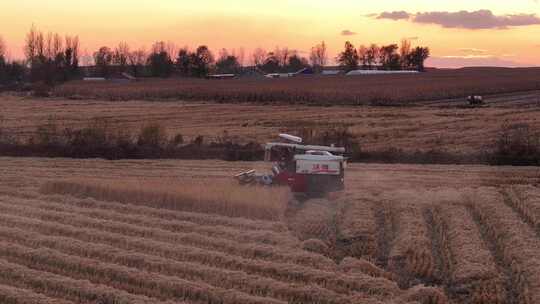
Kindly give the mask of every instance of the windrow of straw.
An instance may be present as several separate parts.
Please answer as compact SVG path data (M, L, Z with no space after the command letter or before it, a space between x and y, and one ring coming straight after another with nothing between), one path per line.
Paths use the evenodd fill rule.
M540 194L540 190L537 188L529 186L514 186L505 190L506 201L512 208L516 209L537 232L540 232L540 196L537 196Z
M337 232L339 246L345 252L347 256L360 257L375 258L378 250L377 247L377 227L374 207L372 202L367 200L353 201L346 200L343 204L337 218Z
M463 303L486 304L501 304L505 302L506 298L503 281L496 265L494 258L484 242L475 222L465 206L460 205L440 204L432 209L434 223L437 229L445 276L449 289L455 294L459 294Z
M528 224L521 220L518 214L510 207L505 204L502 196L493 189L484 189L470 196L469 201L470 206L484 228L491 241L495 244L498 254L508 269L511 269L513 287L516 291L517 295L517 303L524 304L540 303L540 259L540 240L535 232Z
M232 181L214 180L180 180L176 181L158 180L125 180L121 181L83 180L76 181L70 180L63 181L52 181L45 184L41 190L46 193L66 194L82 198L90 197L99 200L110 201L173 210L216 214L233 217L243 217L252 219L273 220L279 220L283 217L289 198L289 190L285 188L243 187Z
M72 278L51 273L37 270L13 263L0 258L0 284L12 284L19 288L30 289L34 291L51 297L63 299L77 303L83 304L106 303L154 304L172 304L176 302L162 302L158 300L143 296L130 294L124 291L103 285L97 284L93 284L85 280L77 280Z
M299 247L299 240L294 237L290 234L285 232L275 232L271 230L257 230L243 229L234 226L205 224L201 222L196 222L148 216L148 214L142 214L138 212L122 212L109 208L89 208L89 206L93 206L97 207L96 203L86 204L87 200L72 199L59 203L54 200L18 199L17 204L23 206L29 206L45 210L66 213L83 216L98 220L110 221L122 224L128 224L141 227L154 228L177 233L188 233L201 234L205 236L244 243L255 243L285 247ZM111 206L110 202L102 205ZM0 196L0 201L4 200Z
M181 262L140 253L131 253L125 250L115 248L111 246L82 242L67 238L46 236L18 229L2 228L0 232L0 241L10 242L33 248L49 248L66 254L93 259L105 263L112 263L124 266L175 277L191 281L198 281L222 288L238 290L256 296L275 298L290 302L342 303L348 301L347 297L317 286L308 284L302 285L293 285L257 275L250 275L240 271L233 271L201 265L197 263Z
M83 280L87 280L95 284L107 283L107 285L130 293L152 297L158 299L173 299L179 301L186 300L196 302L204 302L210 304L237 304L248 303L252 304L263 303L271 304L286 303L275 299L251 296L238 291L232 291L216 287L200 282L193 282L174 277L148 272L114 264L101 262L97 264L95 260L63 254L55 250L41 248L35 249L11 243L0 242L0 256L11 262L17 263L33 269L50 272Z
M93 219L81 215L33 208L29 206L19 206L6 203L0 201L0 206L5 213L32 218L38 219L84 229L94 229L105 232L116 233L123 235L148 239L169 243L175 243L187 245L203 249L218 251L233 255L251 259L258 259L277 262L289 262L321 269L330 269L335 267L335 263L331 260L318 254L314 254L298 249L265 245L261 244L249 244L220 239L206 236L194 233L175 233L159 229L135 226L135 225Z
M371 294L383 296L392 295L399 292L397 285L387 280L377 279L368 276L346 275L330 270L325 271L294 264L263 261L238 257L215 251L211 251L177 244L158 242L147 239L124 236L120 234L103 232L93 229L82 229L55 223L49 223L39 220L11 215L0 214L0 226L16 228L46 235L71 238L82 241L111 246L117 248L160 257L182 262L189 262L198 263L209 266L245 272L249 274L259 275L275 279L284 282L302 284L313 284L340 293L358 292L364 293L368 287Z
M7 304L41 304L45 303L50 304L75 304L73 302L66 300L48 297L42 294L36 293L30 290L17 288L10 286L0 284L0 303Z
M389 255L389 269L403 275L410 275L428 279L435 277L436 266L432 251L432 247L430 235L430 229L427 224L424 217L424 205L419 203L404 201L398 206L395 206L391 213L393 218L392 220L393 238Z

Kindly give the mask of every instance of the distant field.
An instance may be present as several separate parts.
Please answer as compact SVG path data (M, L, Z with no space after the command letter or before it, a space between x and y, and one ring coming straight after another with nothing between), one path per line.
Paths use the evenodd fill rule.
M268 164L212 161L117 161L15 158L0 158L0 303L101 303L256 304L278 303L365 304L448 304L539 303L540 291L537 280L540 275L540 240L537 235L540 201L539 175L535 168L472 166L352 165L347 169L346 190L330 197L288 204L283 200L282 189L242 188L240 196L230 196L222 190L234 173L249 168L268 169ZM273 206L282 216L262 219L259 212ZM204 185L203 201L198 200L189 185ZM260 202L241 207L252 194L264 197ZM218 200L204 201L211 197L224 199L221 207ZM229 185L235 192L239 185Z
M54 94L59 97L76 98L90 98L102 100L187 100L229 102L284 103L299 103L333 105L356 105L361 104L394 105L429 100L461 97L473 94L490 94L532 90L540 88L540 68L469 68L454 70L435 70L420 74L408 75L343 76L305 76L286 79L253 79L249 78L225 80L184 79L150 80L124 84L106 83L70 82L56 88Z
M485 96L488 106L480 108L468 108L464 99L458 99L418 102L416 106L406 107L346 106L320 107L301 105L262 105L221 103L136 101L114 102L91 100L39 99L4 95L0 97L2 109L0 124L3 134L19 138L28 138L35 135L38 128L52 121L58 125L59 130L66 128L82 128L88 126L95 119L100 119L107 128L113 131L137 133L146 123L158 123L164 126L171 137L179 133L188 141L199 135L210 141L222 136L228 136L240 142L252 140L262 143L276 138L277 133L284 131L295 132L303 128L313 128L323 130L337 126L347 127L357 138L362 149L366 151L379 151L390 148L397 148L407 151L438 149L454 153L477 153L494 142L502 124L528 124L533 130L540 131L540 91L524 92Z

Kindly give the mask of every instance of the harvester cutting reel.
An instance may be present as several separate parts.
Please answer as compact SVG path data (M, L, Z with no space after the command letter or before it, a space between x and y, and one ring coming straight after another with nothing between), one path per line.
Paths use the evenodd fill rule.
M269 186L273 184L273 176L269 175L257 174L256 170L248 170L250 171L243 172L236 175L234 177L239 183L241 185L256 185Z

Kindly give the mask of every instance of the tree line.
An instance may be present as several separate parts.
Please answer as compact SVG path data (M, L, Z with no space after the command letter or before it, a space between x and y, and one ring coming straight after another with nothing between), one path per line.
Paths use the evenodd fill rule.
M268 51L257 47L247 59L243 49L233 50L221 49L216 57L207 46L202 45L193 50L186 47L178 48L171 42L158 41L153 44L149 51L144 48L132 49L125 41L112 48L107 46L101 47L90 56L85 56L85 60L92 59L84 65L92 65L99 76L110 77L117 73L129 72L134 76L170 77L174 75L189 77L205 77L211 73L228 74L238 74L247 64L266 73L286 73L295 72L305 68L311 68L318 73L329 63L326 42L317 43L304 57L300 52L284 47ZM10 61L6 59L6 45L0 36L0 83L19 82L26 80L51 84L81 77L80 63L81 59L80 42L78 36L62 36L56 33L44 33L33 26L26 35L24 49L25 61ZM425 47L412 47L410 41L403 40L400 47L396 44L381 46L374 44L367 46L361 45L357 50L351 42L346 42L343 51L339 53L335 60L342 70L349 71L361 67L365 69L383 69L388 70L409 69L424 70L424 62L429 56L429 49Z
M396 44L392 44L381 46L374 44L367 46L361 45L357 50L351 42L346 41L344 50L337 56L336 60L340 66L347 71L356 70L361 66L364 69L402 70L413 70L424 71L425 67L425 61L430 57L430 51L428 47L412 47L409 40L403 39L400 47Z

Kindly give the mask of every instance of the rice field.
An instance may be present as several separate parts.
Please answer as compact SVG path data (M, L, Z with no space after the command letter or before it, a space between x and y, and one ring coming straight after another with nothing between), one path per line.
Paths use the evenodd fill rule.
M318 107L303 105L248 104L171 101L156 101L134 100L118 102L90 99L73 100L62 98L43 100L30 97L0 95L1 110L0 115L0 135L5 142L9 139L26 140L39 137L39 128L55 125L58 132L68 129L77 130L98 124L112 134L138 134L145 125L159 123L171 139L180 133L186 144L201 135L205 142L218 142L226 140L242 143L252 141L263 143L276 139L276 134L283 132L297 133L305 129L326 130L334 128L346 128L353 135L363 151L370 152L384 151L391 148L410 153L435 150L458 155L479 155L493 145L505 123L529 125L533 133L540 129L540 91L531 91L485 96L489 106L471 109L465 106L465 98L416 102L410 106L391 107L369 106L346 106Z
M329 197L301 202L293 199L286 189L237 188L228 181L233 173L253 165L262 169L265 164L231 163L216 161L124 161L0 158L0 302L5 303L375 303L381 304L506 303L537 303L540 299L540 236L537 223L540 192L540 176L535 168L464 166L366 165L353 164L348 168L347 191Z

